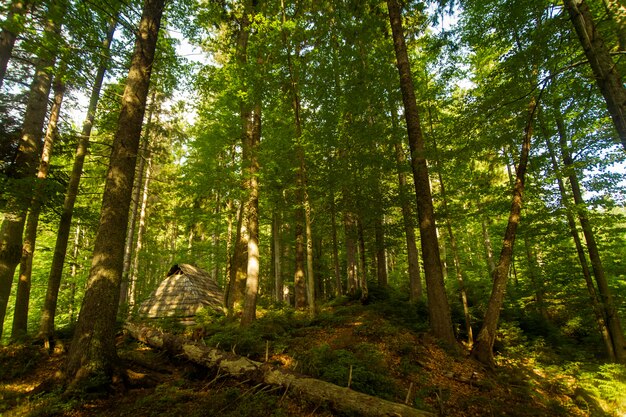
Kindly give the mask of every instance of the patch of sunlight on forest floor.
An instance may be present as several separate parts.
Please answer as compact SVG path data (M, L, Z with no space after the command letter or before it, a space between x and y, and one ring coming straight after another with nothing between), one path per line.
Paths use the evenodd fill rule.
M392 401L403 403L444 416L626 416L626 369L623 365L603 364L579 354L575 361L558 353L561 346L552 346L540 338L521 337L519 328L502 323L497 371L489 371L466 356L447 353L427 332L426 311L424 305L412 305L392 294L381 296L364 306L356 300L342 299L321 307L315 318L289 308L267 305L260 308L258 320L249 328L241 329L235 320L203 314L198 316L194 327L183 327L172 321L149 322L165 331L185 334L201 343L226 350L280 367L345 386L351 373L351 388ZM63 399L59 387L48 386L44 393L32 394L37 387L53 376L63 363L65 353L48 354L37 344L10 345L0 350L0 415L5 416L222 416L325 416L342 415L325 405L309 403L281 388L257 385L252 382L222 375L152 349L121 334L118 339L121 362L131 376L127 380L115 382L107 393L85 393L82 398ZM583 347L571 347L579 353Z

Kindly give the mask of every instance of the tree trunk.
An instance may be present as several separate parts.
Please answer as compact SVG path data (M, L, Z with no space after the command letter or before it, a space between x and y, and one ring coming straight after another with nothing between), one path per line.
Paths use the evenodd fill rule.
M66 364L66 376L72 380L72 386L78 389L85 380L101 384L108 384L117 358L115 346L115 327L122 273L125 238L143 119L162 13L164 8L164 0L145 0L141 19L136 36L135 47L125 88L106 180L98 230L96 236L91 267L87 287Z
M433 414L401 404L374 397L326 382L280 369L223 351L191 342L179 337L145 327L141 327L131 324L126 324L125 328L132 337L152 347L167 350L171 355L182 356L197 364L211 368L217 368L219 373L241 378L248 378L258 383L280 386L315 404L323 404L340 415L356 415L366 417L401 416L408 417L434 417Z
M456 348L456 342L453 330L450 310L444 285L441 264L427 164L425 157L424 140L421 129L419 116L407 50L403 34L401 10L398 0L387 0L390 21L403 99L409 144L411 152L411 164L414 177L423 259L427 288L430 325L434 335L447 345Z
M101 89L109 58L109 52L116 25L116 19L112 19L105 38L102 43L102 57L97 70L87 111L87 115L78 138L78 144L61 214L50 272L40 327L40 336L46 339L52 336L54 332L54 323L59 290L61 282L70 233L73 210L77 196L85 158L87 154L90 137Z
M331 224L333 260L334 284L334 293L335 297L340 297L343 293L343 288L341 275L340 271L339 252L337 233L336 214L336 208L334 191L332 191L330 198Z
M17 37L23 30L23 17L27 12L30 5L26 0L13 0L3 25L2 31L0 33L0 88L2 87L9 61L12 55L12 51Z
M316 280L314 274L314 255L311 218L311 207L306 185L306 172L304 164L304 159L303 157L301 163L305 178L304 189L304 196L303 200L305 216L306 249L307 267L307 298L309 311L311 315L315 315L316 285Z
M386 256L386 250L384 228L383 222L385 217L381 214L377 215L375 227L376 253L378 285L382 287L387 287L388 283L387 263Z
M65 84L61 78L56 78L54 85L54 99L50 114L37 176L37 181L31 202L25 230L20 267L11 338L15 340L26 335L27 329L33 259L36 241L39 218L45 197L44 192L44 185L49 172L50 164L50 159L57 134L57 125L65 91ZM62 70L58 77L63 75Z
M295 307L298 309L304 309L307 305L306 287L305 268L305 241L304 228L305 216L304 209L297 206L295 216L295 269L294 280L295 302Z
M243 201L240 207L237 222L237 227L235 240L234 251L231 261L230 273L226 304L229 314L233 313L235 308L240 308L244 298L247 275L247 262L248 256L247 252L248 244L248 233L247 224L244 220L247 216L246 212L247 208Z
M140 213L140 203L146 171L146 157L140 156L139 161L134 180L130 211L129 216L129 223L126 234L122 275L122 281L120 289L120 309L128 307L129 294L133 272L131 268L136 246L135 239ZM148 150L150 147L151 136L153 128L152 120L157 106L156 101L156 89L153 89L150 99L150 104L148 107L148 114L144 129L143 139L141 148Z
M450 241L450 246L452 251L454 267L459 288L459 294L463 308L467 338L467 346L471 349L474 341L467 295L465 287L465 279L461 265L459 251L455 235L453 231L450 211L448 205L448 199L442 172L442 168L439 162L439 154L435 138L431 111L429 106L428 112L430 131L433 141L434 148L437 160L438 176L445 219L446 228Z
M252 115L251 132L247 135L248 141L248 159L249 166L247 167L248 183L247 217L249 234L248 246L247 276L243 311L241 321L242 326L250 325L256 318L256 307L259 283L259 255L259 187L258 183L259 179L259 171L258 148L261 136L261 104L256 104Z
M70 270L70 286L69 309L69 322L73 325L75 318L75 309L76 281L78 273L78 261L79 247L81 231L80 222L77 222L74 238L72 252L72 260ZM46 338L44 342L46 349L50 349L49 338Z
M361 290L361 294L360 298L362 302L367 301L369 295L367 277L367 273L366 252L364 231L361 219L357 218L357 233L358 241L359 263L361 272L358 276L358 285Z
M607 327L610 335L617 363L626 363L626 344L618 312L612 295L601 259L599 250L592 227L587 214L586 208L586 204L582 196L582 192L573 165L574 164L567 141L566 131L563 122L558 114L556 118L559 132L560 145L564 166L567 171L577 213L582 230L586 242L593 273L599 290L599 296L606 320Z
M493 348L500 312L504 299L507 280L513 257L513 249L515 241L517 228L520 220L524 187L533 131L533 123L537 105L536 97L532 97L528 109L528 119L525 129L518 168L517 168L512 202L507 227L504 235L502 248L498 262L492 276L493 283L492 292L488 304L483 323L470 355L489 367L494 368Z
M416 240L413 219L413 214L407 194L407 179L404 170L406 159L400 142L394 142L398 175L399 193L407 249L407 253L410 293L410 302L416 302L422 299L422 287L418 253L416 244Z
M0 231L0 338L3 332L3 326L8 300L11 290L15 270L21 258L22 242L22 237L27 210L31 201L33 181L40 152L40 145L43 127L47 111L48 97L50 92L52 76L51 72L56 60L55 50L40 48L33 80L30 86L29 98L24 116L22 131L17 154L14 164L9 168L8 176L16 183L12 186L17 192L3 196L7 199L4 209L5 214ZM54 37L60 33L61 29L60 19L48 19L44 31L45 44L52 45ZM48 16L55 17L62 14L55 5L49 7Z
M129 317L132 313L136 302L136 293L139 265L140 254L143 248L143 241L146 229L146 215L150 184L152 163L150 145L149 139L141 159L145 161L145 170L141 196L141 201L138 218L137 238L133 254L133 260L132 267L129 274L128 284L129 288L128 293L128 311Z
M495 262L493 256L493 251L490 237L488 229L487 221L484 217L481 222L482 228L483 239L483 243L485 254L490 277L492 274L496 267Z
M544 299L545 287L543 284L542 273L539 268L535 251L530 242L528 236L524 236L524 243L527 261L528 263L528 274L535 293L535 300L537 308L537 311L543 319L547 321L549 319L546 305Z
M274 208L272 219L272 239L273 267L275 287L275 292L274 297L277 302L283 302L283 286L284 286L282 274L282 264L281 259L282 255L281 242L281 218L277 208Z
M560 171L556 155L548 135L546 135L546 144L557 180L558 185L561 197L561 204L566 208L566 216L570 232L575 244L576 250L588 292L590 301L599 331L603 339L609 360L615 362L616 359L611 338L608 329L605 316L599 303L597 292L593 283L589 266L579 234L569 198ZM566 134L561 123L559 130Z
M626 148L626 92L620 75L607 47L598 31L588 6L584 0L563 0L564 5L567 10L580 42L594 74L598 86L606 102L608 110L623 146Z
M357 229L355 215L349 209L344 212L345 246L346 246L347 286L347 293L352 296L356 293L358 285L357 258Z

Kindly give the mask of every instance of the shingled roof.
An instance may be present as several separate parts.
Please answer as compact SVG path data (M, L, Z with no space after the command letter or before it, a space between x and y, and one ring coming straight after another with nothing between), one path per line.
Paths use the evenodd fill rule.
M147 299L139 305L139 314L144 317L152 318L175 317L193 317L203 306L223 314L223 294L215 280L204 270L189 264L177 264L172 267L166 277Z

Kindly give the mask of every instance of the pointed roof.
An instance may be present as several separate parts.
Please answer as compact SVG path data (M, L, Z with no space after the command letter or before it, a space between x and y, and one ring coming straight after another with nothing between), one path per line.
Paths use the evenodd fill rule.
M195 315L201 308L205 307L223 314L223 294L215 280L204 270L189 264L177 264L172 267L164 280L152 293L149 298L142 302L139 307L139 315L151 318L176 317L190 317Z

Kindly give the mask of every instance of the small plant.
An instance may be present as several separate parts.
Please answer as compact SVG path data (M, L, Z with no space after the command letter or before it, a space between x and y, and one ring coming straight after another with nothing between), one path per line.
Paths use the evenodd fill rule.
M351 388L361 392L386 398L393 398L395 391L395 383L387 375L387 367L382 356L372 344L362 343L355 346L353 351L342 349L333 350L329 345L325 344L315 347L304 353L300 359L303 372L317 378L342 386L347 386L349 382Z

